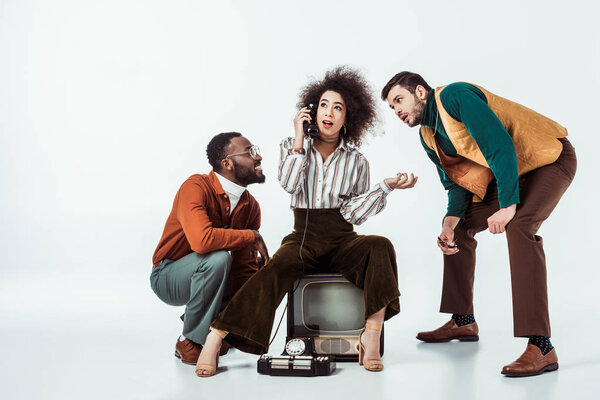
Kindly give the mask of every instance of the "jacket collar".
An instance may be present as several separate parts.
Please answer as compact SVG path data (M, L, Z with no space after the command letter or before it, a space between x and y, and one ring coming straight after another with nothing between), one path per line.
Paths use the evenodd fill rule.
M225 194L225 192L221 184L214 171L212 170L208 173L208 178L211 185L214 189L217 194Z

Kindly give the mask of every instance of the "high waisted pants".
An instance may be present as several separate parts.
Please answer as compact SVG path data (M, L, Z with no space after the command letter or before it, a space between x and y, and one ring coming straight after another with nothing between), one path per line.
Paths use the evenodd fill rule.
M521 176L519 180L520 192L520 201L514 217L506 226L511 275L514 335L518 337L537 335L550 337L551 332L549 319L545 257L542 238L536 234L542 223L547 219L574 178L577 164L574 148L567 139L559 139L563 145L563 150L560 156L554 163L541 167ZM496 185L490 185L483 202L473 202L465 215L454 230L455 240L460 251L454 255L444 255L444 277L440 312L446 313L473 314L473 286L476 258L475 251L477 244L474 235L488 228L487 219L499 209Z
M344 220L338 209L309 209L306 236L302 250L303 265L299 254L305 225L306 209L294 209L295 222L294 232L284 238L281 246L268 263L246 282L211 326L229 332L226 341L242 351L257 354L262 354L268 351L269 339L277 307L292 284L303 275L321 271L338 272L355 285L364 290L365 318L387 306L384 319L388 319L400 312L397 272L394 248L388 239L378 236L360 236L355 233L351 224Z

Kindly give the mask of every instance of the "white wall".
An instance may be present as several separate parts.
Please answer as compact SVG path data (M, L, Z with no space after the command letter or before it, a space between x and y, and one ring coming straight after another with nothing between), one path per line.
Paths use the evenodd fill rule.
M542 229L548 260L551 309L555 329L573 322L570 310L583 322L598 300L595 282L600 278L596 258L598 213L598 102L596 94L600 88L600 43L597 25L598 6L586 1L464 1L248 1L0 0L0 182L4 191L0 199L0 313L34 318L41 312L53 314L64 324L81 325L81 318L112 319L105 311L107 305L121 306L124 313L146 308L148 322L167 310L150 292L148 282L152 255L177 188L191 174L208 172L205 150L208 140L217 133L237 129L262 148L267 183L249 187L263 207L263 232L272 254L293 225L288 196L275 181L279 141L291 133L299 87L339 63L361 68L377 93L392 75L404 69L419 72L434 86L461 80L477 83L496 93L535 109L567 127L579 158L579 170L573 185ZM404 322L430 321L438 306L442 266L435 240L447 200L434 168L419 145L418 130L405 127L381 101L379 133L362 148L370 161L373 182L401 171L413 171L421 177L415 190L391 193L386 209L357 230L390 236L398 253ZM480 239L476 294L478 315L500 316L507 334L511 333L508 260L504 237L482 233Z

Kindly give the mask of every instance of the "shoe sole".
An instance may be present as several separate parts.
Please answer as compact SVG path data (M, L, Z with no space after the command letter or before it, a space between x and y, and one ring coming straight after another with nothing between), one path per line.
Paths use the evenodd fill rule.
M196 365L197 361L190 361L182 359L181 354L176 350L174 354L176 358L180 359L182 363L190 365ZM227 349L223 351L220 351L219 356L223 356L227 354L229 349Z
M424 339L417 337L416 336L417 339L427 343L445 343L455 339L460 341L469 342L475 342L479 340L479 336L477 335L471 335L469 336L456 336L447 338L435 339Z
M176 358L180 359L182 363L190 365L196 365L196 362L198 361L191 361L185 360L182 358L180 353L176 350L174 354Z
M536 371L530 372L519 373L517 372L500 372L504 375L508 377L526 377L539 375L545 372L550 372L555 371L559 368L559 364L557 363L551 363L553 364L549 364L541 369Z

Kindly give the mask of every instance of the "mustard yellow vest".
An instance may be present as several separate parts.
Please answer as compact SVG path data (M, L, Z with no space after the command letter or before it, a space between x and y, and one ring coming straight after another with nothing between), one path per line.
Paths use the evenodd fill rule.
M519 176L535 169L555 162L558 158L562 151L562 143L557 139L567 137L567 129L552 120L526 107L496 95L476 85L472 85L483 91L489 106L499 119L513 140L516 152ZM491 170L476 142L469 134L464 124L451 117L444 108L439 97L446 86L442 86L435 89L435 99L440 119L449 138L460 157L454 157L446 155L438 148L434 135L434 129L425 126L421 126L421 135L427 146L436 152L447 175L456 183L475 194L474 201L479 201L484 198L488 183L493 179Z

